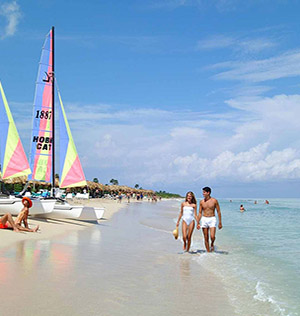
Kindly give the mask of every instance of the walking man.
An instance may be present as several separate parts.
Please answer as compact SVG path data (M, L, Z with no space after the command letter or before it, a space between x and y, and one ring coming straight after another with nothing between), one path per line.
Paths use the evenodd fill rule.
M219 222L218 227L220 229L222 229L222 224L220 207L218 201L214 198L210 196L212 190L208 187L203 187L203 195L204 199L200 202L198 219L197 220L197 229L200 230L200 219L201 221L201 225L205 242L205 246L208 253L209 252L214 251L214 246L216 231L216 226L217 220L215 214L215 210L217 210ZM211 243L209 243L209 235L210 239Z

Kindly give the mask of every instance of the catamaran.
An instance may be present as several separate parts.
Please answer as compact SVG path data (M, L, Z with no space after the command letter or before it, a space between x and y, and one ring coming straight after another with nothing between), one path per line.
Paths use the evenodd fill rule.
M31 145L30 166L33 173L28 177L33 180L52 183L52 195L54 198L55 182L55 97L57 91L59 101L60 149L60 188L81 187L87 186L87 184L75 145L67 119L60 93L55 85L56 81L54 69L54 27L52 27L45 40L40 60L34 102L33 125L32 132ZM75 206L71 205L64 200L57 199L52 213L44 214L44 217L53 218L71 218L83 220L96 220L101 218L104 212L104 208L98 208L83 206Z
M0 81L0 131L1 129L0 138L0 158L2 170L1 171L2 180L29 175L31 172L28 161L26 156L14 121L1 83ZM0 214L9 212L13 215L17 215L23 207L22 202L22 198L14 195L6 194L1 194L0 201ZM50 200L45 200L33 199L33 205L29 212L32 214L43 214L52 212L54 207L55 202Z

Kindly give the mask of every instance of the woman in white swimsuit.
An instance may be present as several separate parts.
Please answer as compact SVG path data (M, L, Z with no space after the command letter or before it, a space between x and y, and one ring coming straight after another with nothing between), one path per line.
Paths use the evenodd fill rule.
M183 250L188 252L190 248L191 244L191 239L195 224L193 219L197 218L197 202L195 196L193 192L189 191L186 195L185 201L181 205L181 209L177 223L177 228L179 225L181 217L183 219L182 224L182 232L184 247L183 245Z

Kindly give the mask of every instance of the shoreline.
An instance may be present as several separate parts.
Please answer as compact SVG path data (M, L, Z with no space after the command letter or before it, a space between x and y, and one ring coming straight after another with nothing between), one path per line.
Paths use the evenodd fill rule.
M68 219L49 219L34 217L29 216L28 221L30 229L38 225L40 226L40 230L36 233L28 232L20 232L16 233L9 229L1 229L0 232L1 236L0 241L0 250L9 247L18 242L28 240L34 240L51 239L58 236L66 234L73 231L80 231L97 225L96 222L91 222ZM129 203L125 202L119 204L117 200L92 199L94 200L84 200L70 201L69 203L73 205L81 205L102 207L106 208L103 217L103 218L98 221L98 225L99 224L111 219L115 213L119 212L122 209ZM132 201L133 204L137 201ZM17 217L13 217L14 219Z

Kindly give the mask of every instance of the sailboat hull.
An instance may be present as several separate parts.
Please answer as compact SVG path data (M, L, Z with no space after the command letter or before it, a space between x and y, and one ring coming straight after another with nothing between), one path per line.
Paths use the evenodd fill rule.
M10 196L6 198L1 197L0 200L0 214L10 213L12 215L18 215L22 209L24 207L22 203L22 199L12 196ZM32 199L33 205L30 209L30 215L35 215L48 214L52 212L54 208L55 202L55 200L48 200Z
M57 203L54 207L53 211L50 213L44 214L39 217L41 217L45 218L60 219L72 219L86 221L96 221L102 218L104 213L104 208L97 208L85 206L74 206L69 204L65 202L64 204L59 204Z

